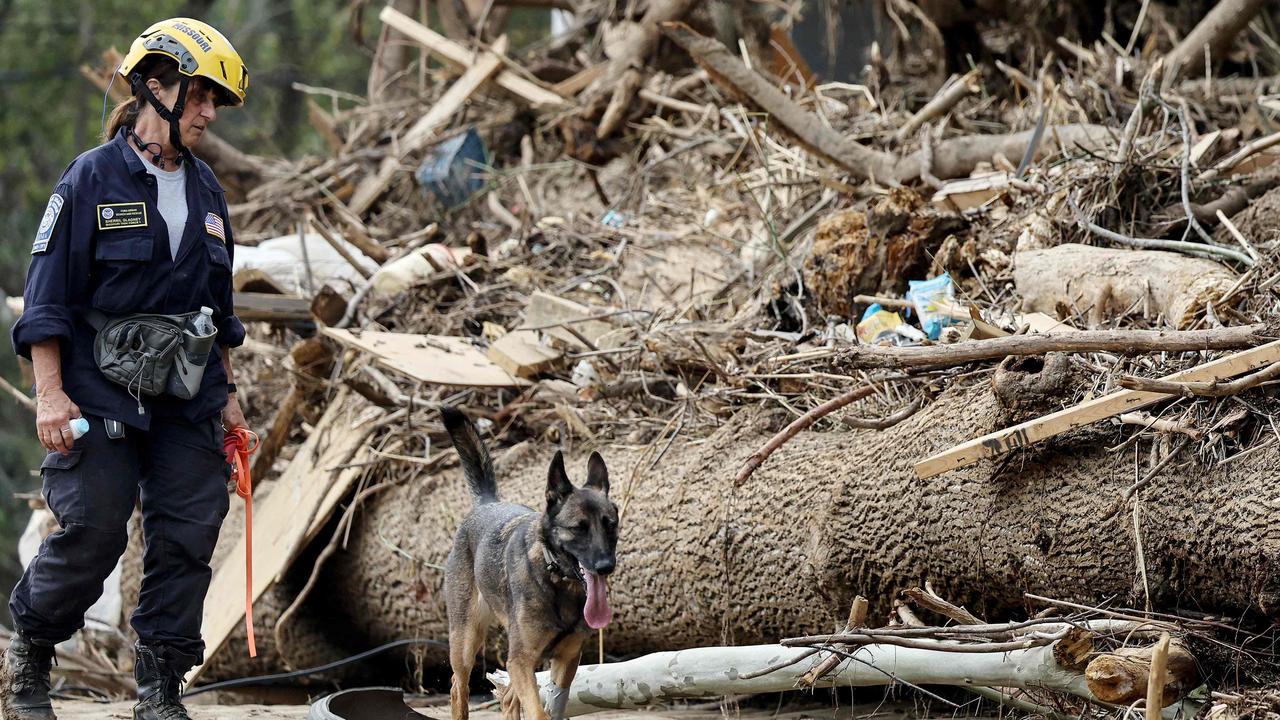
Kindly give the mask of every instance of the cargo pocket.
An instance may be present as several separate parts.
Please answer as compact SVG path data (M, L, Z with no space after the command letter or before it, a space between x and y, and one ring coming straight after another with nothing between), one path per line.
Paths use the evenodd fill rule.
M206 250L208 255L209 271L208 275L210 287L215 288L221 287L230 282L232 271L232 263L225 243L216 236L206 234L205 239Z
M155 284L155 279L148 277L148 267L153 254L154 238L149 232L127 234L99 233L95 240L95 273L97 281L92 300L93 307L108 315L117 315L137 312L147 292Z
M58 452L49 452L41 464L43 486L42 490L45 500L60 526L66 527L68 523L84 524L87 516L83 478L79 466L83 450L73 449L66 456Z

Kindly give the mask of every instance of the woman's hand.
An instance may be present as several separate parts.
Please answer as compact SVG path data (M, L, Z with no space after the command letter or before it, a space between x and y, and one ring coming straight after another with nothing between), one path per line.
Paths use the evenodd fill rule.
M36 398L37 430L39 440L46 450L67 454L72 448L74 441L69 423L73 419L82 416L79 409L59 386L46 390L39 391Z
M246 420L235 393L228 394L227 402L222 412L222 423L225 430L229 431L237 427L248 427Z

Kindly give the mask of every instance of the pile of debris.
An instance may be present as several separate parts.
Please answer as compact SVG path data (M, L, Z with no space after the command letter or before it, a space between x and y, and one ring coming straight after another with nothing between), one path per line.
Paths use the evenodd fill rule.
M619 618L601 640L606 658L695 646L769 643L799 634L813 661L851 656L870 642L942 652L1032 652L1064 680L990 674L994 695L1044 711L1054 693L1029 699L1014 687L1044 686L1122 705L1148 697L1145 681L1113 696L1081 682L1100 657L1136 672L1162 651L1189 656L1152 695L1168 706L1204 681L1224 714L1249 705L1234 689L1276 683L1273 623L1280 613L1275 379L1280 378L1280 205L1274 79L1202 76L1204 61L1244 52L1231 43L1263 3L1226 0L1180 30L1164 9L1124 48L1110 34L1086 47L1068 32L1050 39L1053 51L939 76L947 49L934 20L907 0L886 2L897 47L884 58L874 46L864 84L816 81L781 26L747 13L735 46L723 45L711 3L652 0L645 3L583 3L570 29L511 59L504 36L470 43L441 35L388 6L367 99L314 88L309 118L330 146L329 157L265 161L220 146L210 161L236 192L237 278L241 316L256 321L236 371L248 413L264 439L253 469L262 483L254 522L259 660L244 659L242 518L229 519L206 612L207 679L304 668L399 638L446 639L441 570L453 530L470 505L435 409L452 404L477 417L499 453L501 495L536 505L556 445L577 461L595 448L605 454L622 514L621 569L611 585ZM896 594L927 578L937 590L909 595L919 607L976 631L928 626ZM941 597L1001 618L1048 606L1053 619L989 626ZM444 652L429 644L416 651L418 680L437 678ZM958 674L902 670L903 682L963 684ZM421 48L440 64L406 73L408 47ZM844 618L856 595L870 595L872 617ZM811 685L837 667L797 667ZM489 39L492 16L469 27Z

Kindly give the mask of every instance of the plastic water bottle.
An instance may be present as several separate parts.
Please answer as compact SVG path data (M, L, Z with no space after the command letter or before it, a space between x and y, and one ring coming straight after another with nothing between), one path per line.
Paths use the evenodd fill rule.
M70 420L69 424L72 434L73 440L78 439L84 435L89 431L90 427L89 421L85 418L81 417Z
M198 337L204 337L214 333L216 329L212 319L212 309L203 305L200 309L200 314L195 316L192 321L192 332Z

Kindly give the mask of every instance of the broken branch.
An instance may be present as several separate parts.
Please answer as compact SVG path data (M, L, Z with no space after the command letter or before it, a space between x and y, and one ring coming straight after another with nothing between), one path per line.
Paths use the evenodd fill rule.
M1237 349L1262 345L1276 336L1280 329L1275 323L1262 323L1253 325L1184 331L1160 330L1066 331L1050 334L1018 335L944 345L894 347L861 345L838 351L838 362L847 369L923 367L951 366L1009 356L1039 355L1050 352L1109 352L1122 355L1133 355L1158 352Z
M1167 76L1167 81L1171 81L1181 75L1195 75L1204 69L1205 50L1206 46L1211 56L1220 57L1234 38L1253 18L1267 4L1267 0L1221 0L1165 58L1170 71Z
M978 91L980 87L979 80L982 72L978 67L959 77L953 77L952 82L946 85L923 107L913 115L895 132L893 139L895 143L901 143L911 136L915 131L925 123L948 112L965 97Z
M1280 361L1261 370L1233 381L1216 380L1205 382L1176 382L1158 379L1151 379L1132 376L1123 376L1117 383L1126 389L1186 396L1223 397L1233 396L1266 382L1280 377Z
M766 444L750 456L735 480L735 487L741 486L768 457L789 440L821 418L849 404L872 394L876 388L876 384L869 384L846 392L808 411L770 439Z
M701 35L682 22L663 23L662 32L691 55L717 83L729 90L744 102L757 106L772 116L773 120L797 138L807 150L830 160L858 178L891 181L895 176L895 158L889 154L867 148L850 140L823 124L818 117L804 110L766 79L748 68L727 48L715 39Z

